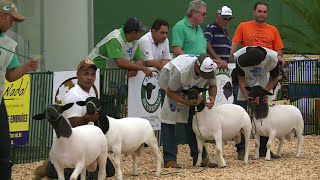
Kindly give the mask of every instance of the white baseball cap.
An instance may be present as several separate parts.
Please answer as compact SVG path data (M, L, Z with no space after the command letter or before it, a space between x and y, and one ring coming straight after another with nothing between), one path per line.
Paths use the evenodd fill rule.
M215 70L217 67L217 65L210 56L210 55L204 53L200 54L200 55L196 61L197 64L200 70L200 75L205 79L213 79L215 76Z
M216 12L218 13L218 14L222 16L234 17L232 15L232 11L229 7L225 6L224 6Z

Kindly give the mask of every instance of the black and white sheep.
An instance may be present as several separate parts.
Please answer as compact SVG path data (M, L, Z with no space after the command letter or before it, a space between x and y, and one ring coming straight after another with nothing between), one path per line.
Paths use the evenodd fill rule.
M205 108L200 112L196 112L196 117L193 118L192 126L193 130L196 135L197 142L198 146L198 157L197 161L196 166L200 166L202 159L201 155L203 150L203 140L215 140L216 144L216 154L213 161L215 163L220 162L220 167L226 167L226 164L222 154L223 150L223 143L227 143L227 141L233 138L236 143L239 143L241 139L241 131L244 135L245 139L245 154L243 163L248 164L249 145L250 139L251 129L251 125L250 118L248 114L241 106L233 104L222 104L211 109ZM200 92L206 89L192 87L188 94L188 99L196 98Z
M64 180L64 168L75 168L70 178L72 180L76 180L79 174L81 173L81 180L85 180L86 176L86 169L92 172L96 170L98 162L99 167L98 180L104 180L106 176L106 162L108 154L108 148L107 141L101 129L95 126L91 125L84 125L73 128L72 129L70 125L67 121L62 115L63 111L69 109L74 103L70 103L63 106L55 105L57 104L51 105L46 108L44 113L34 116L33 119L40 120L47 119L54 129L56 133L57 138L53 143L49 153L51 159L57 172L59 180Z
M99 110L99 120L100 124L108 124L108 129L105 135L108 142L108 146L110 150L114 153L114 157L115 165L117 173L117 179L122 179L123 175L120 166L121 154L132 154L133 160L133 175L136 176L137 174L137 156L143 152L144 144L145 143L151 148L152 152L156 159L156 170L155 175L160 177L161 165L161 153L158 147L157 139L156 138L152 127L147 119L140 118L136 117L132 117L117 119L103 115L101 108L102 102L98 99L93 97L89 97L86 101L80 101L76 103L81 106L86 105L88 113L92 113Z
M266 155L265 160L270 160L270 150L275 137L280 140L279 146L277 151L277 155L281 157L282 151L282 147L284 138L291 140L296 133L298 140L298 146L297 151L295 156L298 157L301 155L301 148L303 141L303 135L304 123L302 115L299 109L294 106L290 105L278 105L271 107L267 106L269 105L262 100L265 95L272 95L272 93L266 91L260 86L256 86L252 87L245 87L248 91L248 99L256 99L256 97L259 97L259 105L254 106L254 116L252 125L255 130L255 142L256 146L254 158L257 159L259 156L260 136L269 136L269 139L267 143L267 151Z

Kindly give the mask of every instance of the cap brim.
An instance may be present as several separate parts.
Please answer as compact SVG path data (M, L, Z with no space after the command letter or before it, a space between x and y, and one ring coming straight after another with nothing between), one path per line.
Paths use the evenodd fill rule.
M14 18L14 21L19 22L21 22L25 20L25 17L18 13L13 13L9 14Z
M205 79L212 79L216 76L215 75L214 71L210 72L206 72L200 71L201 77Z

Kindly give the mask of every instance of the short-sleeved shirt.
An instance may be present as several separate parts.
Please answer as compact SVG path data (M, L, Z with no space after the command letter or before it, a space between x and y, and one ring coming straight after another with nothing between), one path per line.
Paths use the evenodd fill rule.
M10 62L10 63L6 68L6 69L10 69L15 68L20 66L20 64L18 58L16 54L14 54ZM0 33L0 37L4 37L4 35L1 31ZM0 51L5 50L1 48Z
M253 21L244 22L240 23L236 30L234 35L232 41L238 44L241 44L242 47L251 46L259 46L267 48L272 50L277 51L284 48L279 32L276 27L273 26L266 23L265 23L261 25L257 24L252 20Z
M150 32L149 32L140 38L139 43L142 54L144 57L144 61L151 60L157 60L170 59L169 42L167 38L166 39L163 43L156 44L153 39L152 37L152 33Z
M118 39L117 38L113 38L104 44L99 47L99 52L102 56L113 59L116 58L123 58L122 49L122 47ZM105 68L106 66L106 61L103 57L97 56L99 57L94 58L94 60L98 68ZM140 48L139 44L138 47L135 52L134 55L133 60L136 61L140 59L143 59L143 56L140 49ZM128 42L127 41L122 27L120 30L122 38L123 38L124 42Z
M230 56L231 45L231 41L230 39L227 31L220 28L216 22L215 22L211 24L208 24L204 31L204 35L207 40L210 44L215 52L221 59L226 61L229 62Z
M207 40L205 38L203 34L203 30L201 28L199 24L197 27L197 31L194 26L193 27L185 16L185 18L176 23L176 24L172 29L172 47L177 46L181 47L182 51L187 54L194 54L199 55L202 53L206 53L207 46L206 44Z

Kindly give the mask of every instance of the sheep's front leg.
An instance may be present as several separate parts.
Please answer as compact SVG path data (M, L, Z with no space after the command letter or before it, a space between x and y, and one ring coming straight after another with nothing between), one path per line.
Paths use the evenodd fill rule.
M267 150L265 160L270 161L271 159L271 149L273 141L275 137L275 132L271 132L269 135L269 138L267 144Z
M243 164L247 165L248 164L248 160L250 145L250 138L251 130L245 129L247 130L244 130L245 146L245 154Z
M86 180L86 168L83 168L81 174L81 180ZM76 179L75 178L75 180L76 180Z
M70 177L70 180L76 180L80 173L81 173L81 180L85 180L86 174L86 168L84 168L84 159L83 162L80 163L78 162L75 167L73 172Z
M132 153L133 163L133 170L132 174L133 176L137 176L138 175L137 170L137 155L134 151L134 153Z
M121 155L121 148L119 149L114 150L114 157L115 165L117 173L117 178L118 180L122 180L122 176L123 177L120 165Z
M108 153L107 149L104 153L101 153L97 160L98 162L99 169L98 174L98 180L105 180L106 174L106 168Z
M196 166L200 167L201 166L202 158L203 146L204 144L201 138L202 137L200 137L196 135L197 144L198 148L198 156L196 164Z
M298 146L297 151L295 157L300 157L301 153L301 149L303 141L303 130L299 131L301 132L297 131L296 133L297 133L298 142Z
M280 140L277 152L278 157L279 156L281 156L282 152L282 148L284 139L284 137L278 139Z
M260 135L256 133L255 136L255 150L254 159L258 159L259 157L259 153L260 139Z
M64 173L64 169L59 166L55 164L54 165L54 166L56 170L58 175L58 179L61 180L65 180Z
M216 152L219 157L220 161L220 167L226 167L226 163L223 157L223 150L222 141L222 137L220 136L216 137L215 136L216 146Z
M152 144L149 143L148 146L151 148L152 152L156 159L156 169L155 176L160 176L161 170L161 153L158 147L158 146L155 136Z

